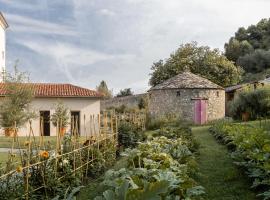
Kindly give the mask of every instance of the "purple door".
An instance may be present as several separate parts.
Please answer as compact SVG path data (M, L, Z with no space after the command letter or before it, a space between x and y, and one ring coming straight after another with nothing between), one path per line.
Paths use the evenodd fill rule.
M207 100L200 99L196 99L198 100L195 100L194 115L194 120L195 124L203 124L207 122Z

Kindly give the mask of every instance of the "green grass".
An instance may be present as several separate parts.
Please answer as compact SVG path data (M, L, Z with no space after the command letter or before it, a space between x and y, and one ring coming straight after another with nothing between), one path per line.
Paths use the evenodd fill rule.
M12 147L13 139L14 138L10 137L1 136L0 139L0 148L10 148ZM49 140L52 145L56 144L56 137L54 136L44 136L44 141L46 144ZM24 146L24 142L28 140L28 137L18 137L19 142L21 146L22 149ZM19 145L18 145L16 141L14 144L14 148L18 148ZM39 141L39 137L35 137L35 139L38 145ZM33 139L34 138L30 139L33 140Z
M0 148L11 148L12 146L13 138L11 137L0 136ZM55 146L56 142L56 136L44 136L44 142L45 144L49 142L53 146ZM22 149L23 147L24 149L24 144L28 139L28 137L18 137L19 143ZM37 144L39 144L40 138L39 136L35 136L36 145ZM14 143L14 148L19 148L19 146L17 142ZM80 136L80 141L84 141L86 139L83 135L81 138ZM33 141L33 138L30 139Z
M99 178L94 180L90 180L88 185L80 191L79 195L77 196L77 200L91 200L95 198L97 196L102 195L102 193L105 189L106 191L106 187L105 187L101 184L100 184L103 180L104 176L102 176ZM118 170L127 166L127 162L125 157L123 157L119 159L114 166L109 169L111 169Z
M256 200L256 195L251 191L250 186L251 184L247 178L245 174L234 165L232 160L225 146L218 144L212 135L208 131L209 127L205 126L201 127L196 127L192 128L192 130L196 139L200 144L198 159L199 174L196 178L199 183L206 189L206 200Z
M0 152L0 163L5 163L6 162L8 157L8 153L4 153Z

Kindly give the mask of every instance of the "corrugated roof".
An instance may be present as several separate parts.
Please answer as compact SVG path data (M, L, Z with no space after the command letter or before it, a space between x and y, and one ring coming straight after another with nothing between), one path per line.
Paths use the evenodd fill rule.
M22 87L29 87L33 89L35 98L36 97L100 97L104 96L100 93L93 90L88 89L80 87L70 84L66 84L46 83L24 83L23 82ZM6 89L7 83L0 83L0 96L6 96L8 93Z
M198 88L196 89L223 89L222 87L214 83L207 79L200 76L194 74L190 72L183 72L167 80L162 83L155 86L150 89L151 90L170 89L179 89L183 88L192 89Z

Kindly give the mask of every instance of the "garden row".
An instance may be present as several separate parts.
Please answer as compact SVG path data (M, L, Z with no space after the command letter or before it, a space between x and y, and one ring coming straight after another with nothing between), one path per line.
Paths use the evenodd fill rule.
M256 190L263 199L270 199L270 136L269 132L261 128L259 128L246 124L235 124L223 121L216 124L210 128L210 132L213 134L216 139L227 145L228 148L231 152L232 157L237 165L245 170L248 175L253 181L252 188Z
M191 178L196 172L196 163L194 155L197 149L197 145L192 136L191 130L187 127L179 126L175 127L171 126L165 126L157 130L146 132L147 134L138 136L135 131L131 131L126 124L119 127L119 141L122 147L129 147L121 155L127 158L127 166L118 170L110 170L106 172L102 183L104 190L102 195L96 196L94 200L114 200L123 199L127 200L135 199L139 200L150 199L174 200L179 199L201 199L204 192L204 188L200 186ZM136 143L140 141L138 145Z

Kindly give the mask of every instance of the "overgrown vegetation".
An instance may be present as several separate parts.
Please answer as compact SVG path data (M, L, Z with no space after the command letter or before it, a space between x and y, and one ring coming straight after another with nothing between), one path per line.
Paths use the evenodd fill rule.
M256 189L260 192L259 196L262 196L265 200L270 198L270 172L270 161L269 157L270 153L270 134L263 129L255 127L245 124L235 124L224 121L224 122L217 123L210 128L210 130L212 133L218 140L227 145L227 146L231 151L232 156L235 160L235 164L245 169L249 177L253 179L253 183L252 188Z
M249 119L253 119L264 118L270 115L270 87L266 87L257 88L256 90L247 88L242 91L238 92L233 100L230 104L230 112L234 119L241 119L243 114L247 114Z

